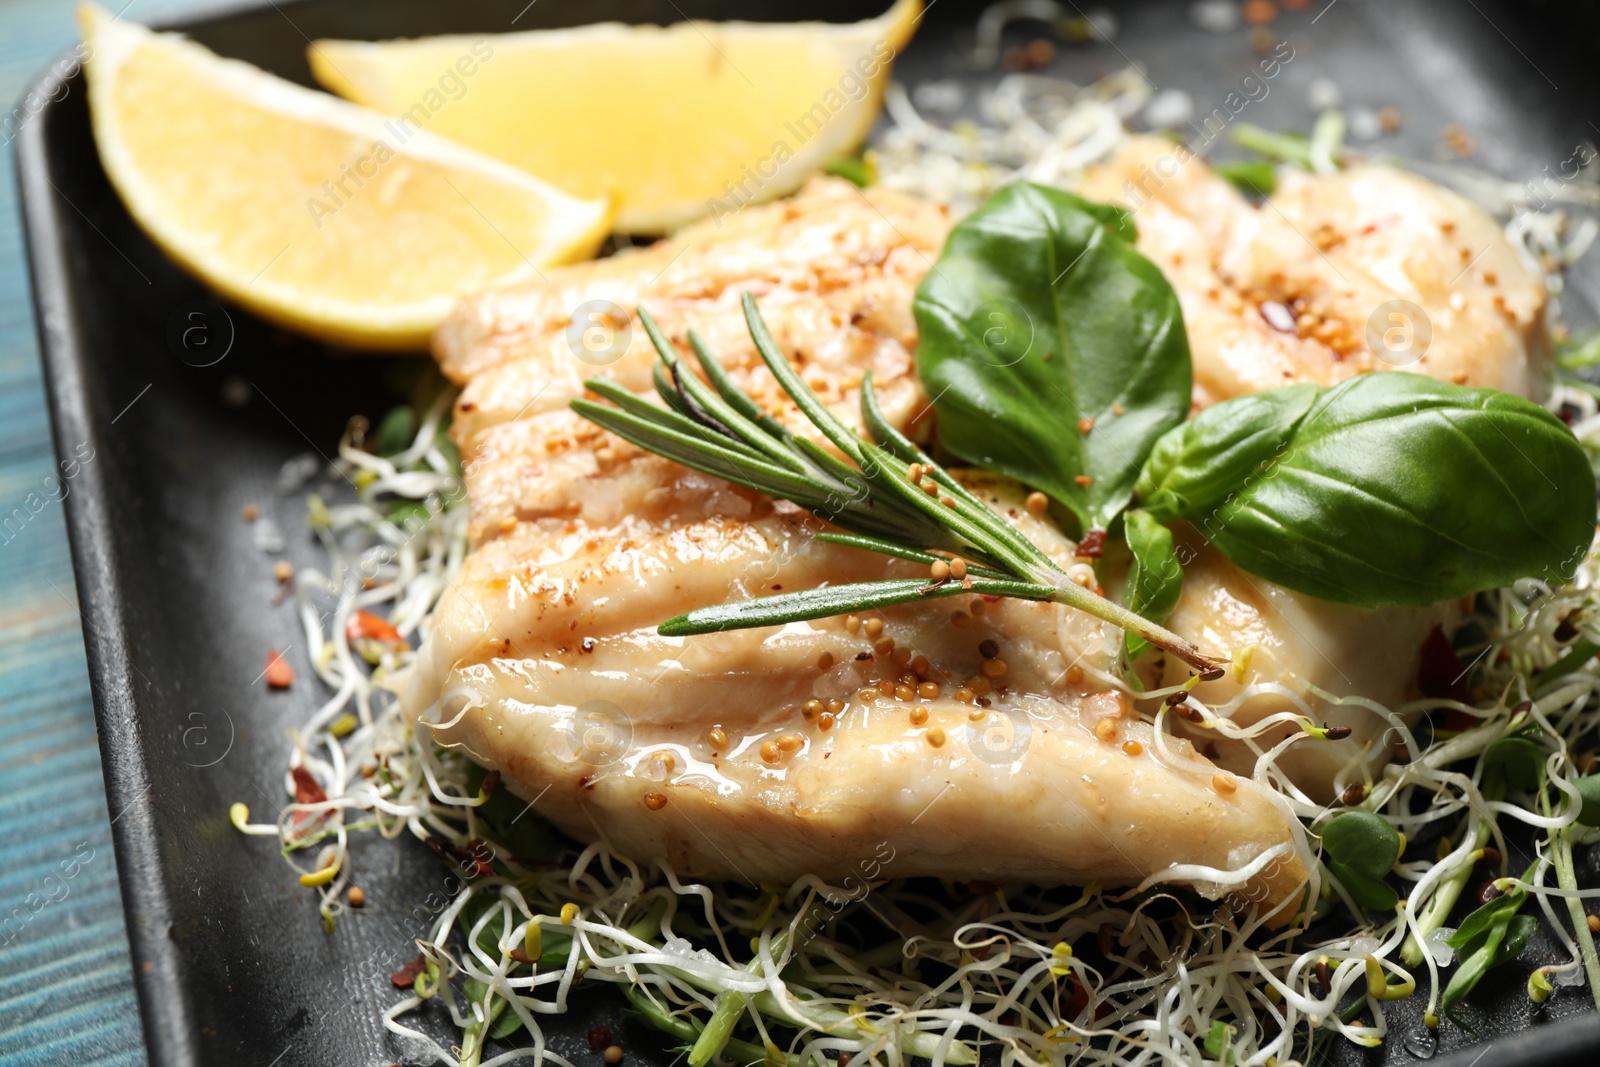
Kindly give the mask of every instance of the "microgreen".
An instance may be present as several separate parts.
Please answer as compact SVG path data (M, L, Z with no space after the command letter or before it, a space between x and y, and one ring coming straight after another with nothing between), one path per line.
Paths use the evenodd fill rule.
M1323 861L1355 903L1364 908L1385 911L1395 908L1399 896L1384 880L1398 859L1400 850L1398 833L1389 821L1371 812L1356 810L1338 813L1322 827Z
M1448 1014L1473 990L1489 970L1515 957L1521 952L1537 925L1536 918L1518 914L1527 897L1526 891L1514 888L1478 908L1465 919L1457 931L1444 942L1458 951L1458 965L1442 996L1441 1007ZM1537 864L1524 875L1524 880L1533 877Z

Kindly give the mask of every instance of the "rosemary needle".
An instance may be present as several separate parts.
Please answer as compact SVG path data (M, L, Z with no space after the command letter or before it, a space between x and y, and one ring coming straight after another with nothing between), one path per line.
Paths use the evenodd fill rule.
M784 391L844 459L783 427L742 391L693 330L687 339L706 380L686 370L682 356L645 309L639 308L639 318L660 359L652 378L664 406L652 404L604 376L587 381L588 390L609 404L580 397L570 404L579 415L639 447L690 468L798 505L849 533L824 532L818 538L919 562L933 562L936 553L957 554L975 563L966 582L897 579L823 587L699 608L661 623L660 634L682 636L808 620L930 598L972 593L1060 603L1085 611L1170 652L1206 676L1220 676L1224 663L1201 653L1192 643L1074 582L1039 549L889 423L878 407L869 372L861 386L862 421L872 439L868 441L841 420L807 387L774 342L750 293L745 293L742 308L757 351ZM938 488L933 496L907 475L912 464Z

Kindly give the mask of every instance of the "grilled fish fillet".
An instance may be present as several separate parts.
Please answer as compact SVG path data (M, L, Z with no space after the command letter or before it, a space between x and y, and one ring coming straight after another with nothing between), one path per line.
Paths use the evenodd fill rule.
M553 272L547 282L468 299L439 333L435 348L445 372L464 385L453 430L467 466L473 548L462 583L441 604L406 699L411 712L442 724L439 739L465 747L563 828L697 875L760 878L849 875L886 840L896 851L890 874L1131 883L1173 872L1213 896L1224 889L1198 869L1262 864L1245 893L1273 905L1291 896L1305 873L1287 848L1295 829L1252 782L1219 774L1186 740L1154 734L1123 697L1095 680L1111 667L1117 635L1067 608L976 599L896 608L856 629L834 620L687 639L661 639L654 625L689 607L821 584L915 573L910 566L815 541L811 516L642 453L571 414L566 405L598 371L646 394L654 354L629 312L644 303L678 344L692 326L749 392L797 432L809 432L752 351L736 301L752 290L780 345L822 398L853 423L860 377L870 366L890 421L919 436L928 403L912 373L911 291L938 254L952 221L936 206L822 180L793 200L692 229L648 249ZM1251 650L1251 681L1276 681L1310 698L1312 686L1397 703L1412 679L1416 651L1431 628L1454 620L1456 607L1365 613L1317 602L1247 576L1200 543L1172 624L1218 655ZM1202 402L1295 379L1334 380L1349 357L1312 338L1293 350L1240 316L1234 332L1190 328ZM1382 719L1334 707L1321 717L1354 728L1350 741L1296 746L1278 760L1308 789L1324 796L1353 761L1384 756ZM1167 269L1187 309L1217 281L1161 259L1160 234L1183 220L1152 202L1138 214L1142 247ZM1075 546L1017 506L1019 488L991 478L975 483L1037 543L1067 564ZM1198 163L1194 200L1254 211ZM1255 757L1245 745L1202 740L1217 762L1247 773ZM1529 364L1533 343L1499 353L1507 383ZM1234 712L1245 722L1283 708L1282 698L1259 697ZM983 672L987 640L1006 667L995 681ZM1225 700L1238 681L1208 683L1207 700ZM1458 373L1441 358L1410 369ZM1204 372L1250 362L1255 375Z
M887 841L895 852L888 874L1118 884L1172 876L1221 897L1220 873L1257 864L1243 899L1277 905L1294 897L1306 874L1292 848L1297 828L1253 782L1221 773L1182 739L1156 736L1126 698L1095 681L1115 641L1093 619L1057 606L965 597L890 610L867 620L836 619L684 639L661 638L655 625L689 607L821 584L915 573L915 566L814 540L814 517L644 453L576 417L565 406L595 369L574 357L566 338L568 309L591 298L646 305L674 338L694 326L760 403L798 430L802 423L754 355L737 304L748 288L802 375L845 417L854 420L860 376L870 365L890 419L912 434L927 403L912 373L910 293L939 251L949 223L941 210L903 197L823 181L791 203L753 209L721 232L706 224L650 250L563 271L548 286L487 295L465 306L439 338L441 363L465 384L454 429L467 469L473 545L461 583L440 603L405 700L410 712L442 724L435 736L469 751L562 828L693 875L759 879L851 875ZM1074 545L1021 508L1019 486L974 478L976 487L1066 565ZM641 334L605 372L644 393L653 354Z
M1114 159L1091 171L1079 192L1090 199L1116 203L1134 212L1140 250L1160 267L1179 293L1193 356L1196 402L1202 404L1306 380L1327 386L1365 372L1396 369L1538 399L1548 392L1551 367L1544 282L1524 263L1490 214L1450 190L1390 166L1358 165L1325 177L1287 169L1277 192L1261 208L1252 205L1201 161L1165 140L1134 137Z

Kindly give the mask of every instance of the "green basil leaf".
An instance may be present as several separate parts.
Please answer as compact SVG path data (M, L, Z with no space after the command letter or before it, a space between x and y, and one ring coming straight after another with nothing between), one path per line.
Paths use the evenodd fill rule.
M1135 509L1125 516L1126 540L1133 557L1124 592L1124 604L1133 612L1157 624L1163 623L1177 604L1181 592L1183 576L1171 531L1144 511ZM1135 659L1152 646L1145 640L1134 633L1126 633L1126 648L1129 659Z
M1402 371L1362 375L1318 394L1308 406L1306 385L1247 396L1216 405L1159 441L1137 484L1140 503L1164 523L1186 518L1242 569L1308 595L1369 608L1419 606L1499 587L1533 575L1554 583L1568 581L1593 540L1596 515L1593 478L1582 448L1561 421L1531 402L1494 390L1465 388Z
M1315 384L1302 384L1247 395L1207 408L1194 419L1164 435L1156 444L1136 486L1140 505L1162 522L1199 518L1236 498L1239 489L1269 475L1275 463L1289 452L1295 430L1322 392Z
M1600 775L1591 775L1575 779L1574 784L1582 798L1582 807L1577 820L1580 824L1587 826L1600 826Z
M1538 789L1543 776L1545 755L1538 745L1523 737L1505 737L1494 742L1486 748L1484 755L1485 770L1497 770L1508 787L1518 791L1529 792Z
M1042 186L1018 182L1001 190L953 230L937 263L919 286L913 306L919 330L917 369L937 408L940 444L968 462L1012 476L1045 492L1076 517L1082 529L1105 528L1128 502L1141 465L1157 438L1184 419L1191 405L1191 360L1178 299L1159 269L1131 246L1134 230L1125 212Z

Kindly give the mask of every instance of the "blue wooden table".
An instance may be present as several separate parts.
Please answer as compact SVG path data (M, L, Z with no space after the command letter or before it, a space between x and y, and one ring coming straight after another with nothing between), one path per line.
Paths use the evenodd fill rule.
M143 1064L145 1059L112 849L76 597L54 470L14 179L13 138L27 112L12 110L35 75L76 40L72 0L0 0L0 99L8 109L0 119L0 157L7 175L0 185L0 963L0 1064ZM206 5L195 0L134 0L123 17L145 21Z

